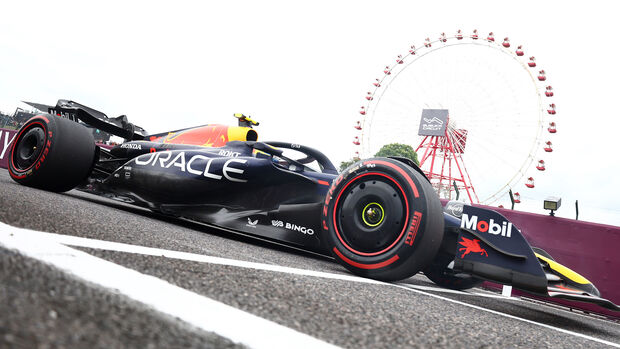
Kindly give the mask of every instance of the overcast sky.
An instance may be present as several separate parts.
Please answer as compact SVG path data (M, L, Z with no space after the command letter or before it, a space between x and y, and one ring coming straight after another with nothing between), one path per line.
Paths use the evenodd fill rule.
M510 37L513 43L522 43L547 73L555 91L558 110L558 130L553 161L534 191L519 190L527 200L520 207L543 214L541 198L552 194L563 198L559 216L574 217L574 202L579 199L581 219L620 226L620 167L617 144L619 120L616 104L619 77L617 11L608 2L522 1L507 2L370 1L213 1L110 1L94 3L82 1L5 1L0 4L0 110L10 112L16 101L25 100L53 104L59 98L75 100L113 116L127 114L131 121L154 133L206 123L235 123L231 114L241 112L260 120L259 135L264 140L292 141L319 148L336 163L352 157L353 125L365 95L384 68L413 44L420 44L427 37L436 38L442 31L450 34L461 28L466 34L476 27L483 36L493 30L497 38Z

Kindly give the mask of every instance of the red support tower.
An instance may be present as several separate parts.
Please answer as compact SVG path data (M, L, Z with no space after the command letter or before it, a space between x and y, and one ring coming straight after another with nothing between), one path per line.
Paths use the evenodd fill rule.
M463 159L467 137L467 130L455 128L449 121L448 109L424 109L420 123L419 134L425 137L415 151L420 154L423 149L423 154L420 158L420 166L441 198L453 199L452 192L455 191L454 183L459 190L464 190L471 203L478 203L479 199L472 184Z

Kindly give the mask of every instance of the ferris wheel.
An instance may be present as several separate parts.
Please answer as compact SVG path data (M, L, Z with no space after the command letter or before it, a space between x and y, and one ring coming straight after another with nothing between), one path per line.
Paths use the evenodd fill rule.
M511 188L516 203L520 202L520 192L534 189L536 180L545 173L553 147L552 137L557 131L557 115L553 87L548 84L546 72L540 68L534 56L525 53L522 45L514 47L508 37L496 41L492 32L485 36L479 35L477 29L466 35L459 30L453 35L440 34L436 39L427 38L419 45L411 45L407 52L398 55L392 63L387 65L368 91L355 123L354 157L371 157L386 143L400 143L410 145L417 151L421 166L442 198L454 199L456 190L472 203L494 204L505 197Z

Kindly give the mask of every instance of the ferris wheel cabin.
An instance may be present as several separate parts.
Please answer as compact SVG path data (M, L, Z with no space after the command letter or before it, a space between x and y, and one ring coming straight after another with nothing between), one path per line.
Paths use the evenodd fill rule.
M355 146L355 158L373 154L384 141L397 141L412 145L420 158L420 167L429 178L441 198L451 198L453 192L459 191L473 203L483 202L489 204L501 199L507 189L524 182L527 188L534 188L534 178L525 173L530 166L539 176L545 172L547 164L535 153L542 152L549 157L554 150L551 141L557 131L553 89L547 80L547 75L532 53L525 55L524 46L510 41L509 37L489 32L486 37L475 29L469 32L459 29L452 34L443 32L435 36L429 36L416 45L408 44L401 54L394 56L372 83L371 88L363 97L364 105L358 109L359 116L354 122L355 135L352 142ZM527 72L527 80L515 75L514 84L524 90L533 86L537 96L545 98L547 103L517 103L513 110L527 109L527 113L515 113L521 115L536 115L538 120L516 118L513 126L532 130L536 121L536 129L545 133L549 138L545 140L542 132L530 135L527 131L520 133L520 141L534 142L538 146L513 156L525 156L529 159L537 159L524 164L516 175L503 167L506 177L511 176L509 182L494 193L489 193L488 184L480 178L487 178L478 153L494 158L485 148L490 146L479 139L480 125L492 127L494 118L486 123L473 123L483 117L479 115L460 115L468 112L457 104L451 104L455 100L468 100L468 104L475 105L469 99L455 98L444 101L447 92L456 93L452 90L424 89L422 75L410 73L428 71L437 76L436 69L422 69L429 60L419 58L431 53L445 57L457 49L466 55L455 54L455 59L460 63L465 56L471 56L470 66L476 68L480 59L487 59L481 54L477 56L476 47L492 47L503 54L511 54L519 64L521 70ZM411 82L411 88L420 88L413 101L416 109L410 109L411 98L402 97L398 90ZM420 115L422 110L422 116L417 137L409 118ZM487 108L487 100L475 100L483 108ZM474 188L472 178L479 187L478 194ZM464 129L458 129L454 120L459 122ZM467 146L467 137L474 137ZM454 115L448 116L448 106ZM501 177L494 172L491 177ZM446 109L422 109L437 107ZM512 87L513 78L508 81ZM372 122L373 118L382 122ZM450 76L446 74L445 79L449 80ZM403 123L412 127L403 127ZM465 155L466 145L469 151Z

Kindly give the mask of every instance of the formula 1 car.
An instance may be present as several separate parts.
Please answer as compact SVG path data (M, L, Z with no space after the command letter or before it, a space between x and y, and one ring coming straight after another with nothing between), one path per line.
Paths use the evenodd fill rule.
M168 215L207 223L218 227L266 238L330 256L354 274L385 281L403 280L421 271L437 285L454 289L469 289L486 280L509 285L539 295L594 303L619 312L620 307L601 297L595 286L582 276L554 261L549 254L530 245L515 225L496 211L449 201L444 207L421 169L408 158L372 158L359 161L340 173L325 155L315 149L294 143L258 141L257 122L241 114L236 114L239 126L207 125L150 135L145 130L130 123L125 116L110 118L100 112L70 100L59 100L55 106L27 103L44 112L32 118L21 127L10 151L9 170L11 177L20 184L51 191L60 192L75 189L144 207ZM94 144L93 127L125 139L120 145L109 147Z

